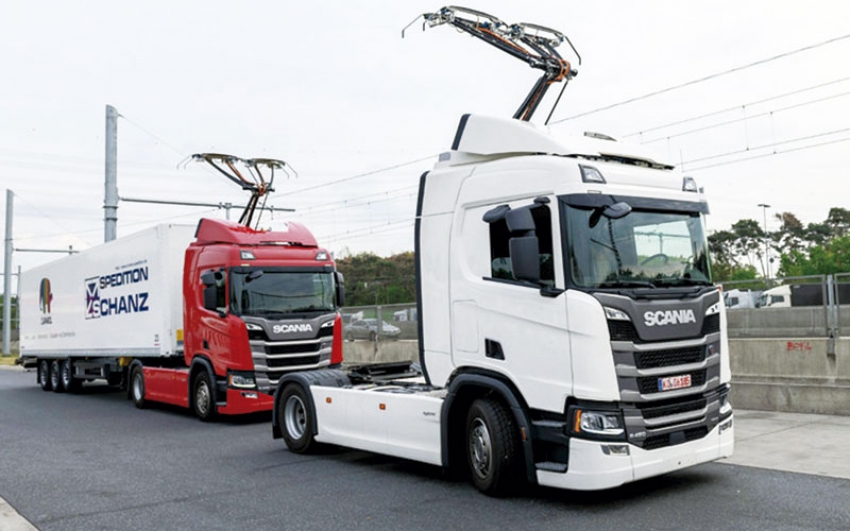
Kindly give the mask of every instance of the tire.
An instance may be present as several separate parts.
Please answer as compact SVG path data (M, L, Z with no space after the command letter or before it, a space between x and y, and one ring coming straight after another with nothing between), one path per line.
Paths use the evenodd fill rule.
M145 385L143 367L140 365L134 365L131 371L129 390L129 395L135 407L141 409L146 408L145 393Z
M371 331L369 335L369 341L373 342L376 341L376 336L377 338L376 332L372 331Z
M40 386L43 391L50 391L52 388L50 376L50 361L45 359L38 359L38 382Z
M347 332L345 335L346 340L350 342L353 342L355 339L352 333L351 332Z
M507 494L514 490L520 482L519 466L521 462L519 453L520 446L514 421L508 409L499 402L492 399L477 399L472 404L467 415L466 430L466 452L472 483L480 492L492 496L499 496Z
M61 384L67 392L75 393L79 391L81 381L77 379L73 378L73 361L69 358L61 363L61 370L60 374Z
M290 383L284 390L276 406L278 407L277 418L280 419L283 438L290 451L301 454L309 453L315 449L317 445L314 438L315 421L310 398L302 386L298 384Z
M192 391L192 406L195 413L198 418L203 421L209 421L214 419L216 415L216 409L214 389L208 372L202 369L198 372L193 380Z
M57 393L61 393L65 391L62 381L61 375L63 363L59 360L53 360L50 365L50 381L53 391Z

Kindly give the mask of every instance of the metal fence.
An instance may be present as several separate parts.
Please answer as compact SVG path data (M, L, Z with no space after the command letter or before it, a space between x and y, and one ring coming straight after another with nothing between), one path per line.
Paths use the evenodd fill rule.
M375 342L379 341L418 340L418 324L417 305L414 303L368 306L346 307L342 309L343 327L343 335L345 340L350 341L362 340Z
M727 310L729 338L821 337L835 338L850 333L850 272L833 275L823 275L724 282L721 286Z

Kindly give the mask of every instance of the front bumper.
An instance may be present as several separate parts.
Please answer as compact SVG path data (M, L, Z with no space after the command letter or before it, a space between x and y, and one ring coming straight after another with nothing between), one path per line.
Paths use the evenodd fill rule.
M240 389L228 388L226 392L226 405L218 406L218 413L225 415L236 415L256 413L273 410L274 401L273 396L259 391L255 389Z
M703 438L682 444L653 450L645 450L632 444L591 441L575 438L570 439L569 468L566 473L537 470L537 480L540 485L558 488L580 490L599 490L612 488L631 482L660 475L722 458L731 456L734 448L733 414L721 422ZM607 451L610 446L628 447L628 455Z

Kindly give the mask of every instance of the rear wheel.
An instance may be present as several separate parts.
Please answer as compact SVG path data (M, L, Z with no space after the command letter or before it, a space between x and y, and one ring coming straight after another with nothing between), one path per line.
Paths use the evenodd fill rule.
M81 382L73 377L74 369L72 360L69 358L61 363L61 382L63 387L68 391L73 393L79 390Z
M60 393L65 391L62 381L61 375L63 363L58 360L52 360L50 367L50 380L51 386L54 392Z
M136 407L141 409L146 406L145 397L145 386L143 368L139 365L135 365L131 371L130 384L130 396L135 406Z
M313 434L315 423L310 406L310 399L301 385L292 383L287 385L276 407L278 407L277 416L282 421L282 432L284 440L290 450L296 453L307 453L314 449L316 445Z
M519 454L520 444L517 438L513 419L507 408L499 402L491 399L478 399L473 402L468 413L466 427L466 436L467 459L470 469L472 482L478 490L488 495L497 496L509 493L520 481L519 469L520 459Z
M193 389L193 408L198 418L203 421L207 421L211 420L215 417L216 411L214 393L209 374L206 370L200 370L194 378Z
M49 360L42 359L38 361L38 382L42 390L46 391L50 391L52 388L50 376L50 365L51 365Z

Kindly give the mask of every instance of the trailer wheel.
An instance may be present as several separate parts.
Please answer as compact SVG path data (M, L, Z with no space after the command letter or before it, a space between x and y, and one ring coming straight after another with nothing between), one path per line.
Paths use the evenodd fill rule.
M52 360L50 367L50 380L51 386L54 392L60 393L65 391L62 381L61 375L62 369L62 363L58 360Z
M76 393L79 389L81 384L80 380L73 378L73 361L69 358L61 363L61 383L65 390L72 393Z
M215 419L216 411L214 392L209 375L206 370L201 370L196 375L193 382L193 389L192 400L194 412L201 421L209 421Z
M491 399L477 399L472 404L468 413L466 425L467 445L467 458L470 469L472 482L478 490L488 495L495 496L507 494L518 482L519 448L513 419L506 407L499 402Z
M277 416L282 422L282 435L290 451L303 454L308 453L315 448L314 431L315 420L310 407L310 399L302 386L291 382L283 391L280 399L276 405L278 407Z
M40 386L43 391L49 391L52 389L50 377L50 362L45 359L39 359L38 362L38 382Z
M130 396L136 408L142 409L146 406L145 397L145 386L143 369L141 365L135 365L132 369L130 381Z

